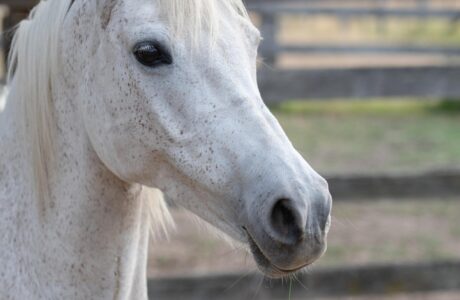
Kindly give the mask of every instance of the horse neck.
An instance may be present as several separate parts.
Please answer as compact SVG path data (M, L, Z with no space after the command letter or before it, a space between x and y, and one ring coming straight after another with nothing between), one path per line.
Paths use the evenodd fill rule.
M130 185L118 179L106 168L92 148L82 122L70 100L75 98L58 91L55 100L55 111L56 127L54 139L55 145L54 161L48 171L50 187L50 197L45 201L43 213L37 210L33 202L38 200L24 196L16 206L27 222L22 222L15 230L19 231L17 241L13 248L20 249L17 253L18 263L23 264L27 274L22 274L22 285L29 286L30 294L53 300L57 294L59 299L142 299L146 298L145 277L149 222L143 188L139 185ZM29 190L32 183L23 184L23 190ZM35 267L31 273L30 266ZM36 282L32 287L29 283Z

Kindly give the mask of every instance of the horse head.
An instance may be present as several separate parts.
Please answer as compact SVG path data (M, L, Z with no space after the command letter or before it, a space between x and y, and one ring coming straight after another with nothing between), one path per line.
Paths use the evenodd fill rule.
M92 146L107 168L124 181L161 189L167 198L191 211L237 240L248 245L261 270L271 277L284 276L309 265L324 253L330 220L331 198L326 181L314 171L295 149L277 121L263 102L257 84L257 49L261 39L260 33L250 21L240 0L197 0L193 1L173 0L100 0L96 1L75 1L66 18L62 31L59 54L64 68L61 74L68 89L74 91L74 102L81 115Z

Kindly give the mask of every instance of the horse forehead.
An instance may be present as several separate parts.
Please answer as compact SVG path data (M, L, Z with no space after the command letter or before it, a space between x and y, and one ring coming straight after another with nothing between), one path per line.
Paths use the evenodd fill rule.
M167 21L165 14L162 10L163 9L158 1L154 0L131 0L127 1L123 0L118 0L120 3L114 13L126 23L124 24L133 25L139 25L151 23L159 23L166 27L171 29L174 24L166 24L170 22L184 23L185 27L187 26L188 19L180 20L179 19ZM218 34L254 34L255 27L247 26L233 13L222 11L229 8L221 5L217 5L218 17L217 25Z
M155 0L135 0L125 1L121 0L121 2L117 5L118 9L113 13L121 13L123 18L132 21L159 21L160 17L160 12L158 4Z
M174 33L171 31L171 27L161 15L153 0L147 0L148 5L143 6L142 9L131 9L133 4L126 5L126 7L115 12L116 16L114 16L117 29L113 33L118 37L125 35L130 35L130 40L136 37L145 38L151 34L155 37L161 37L162 40L171 42L175 45L184 44L184 48L194 46L199 53L206 50L227 49L233 48L235 54L236 47L241 50L247 51L244 41L249 36L257 35L258 31L243 23L233 16L224 17L220 20L213 37L211 37L211 32L203 31L198 34L197 42L188 43L188 39L195 40L193 36L181 36L173 37ZM187 20L177 20L177 22L187 22Z

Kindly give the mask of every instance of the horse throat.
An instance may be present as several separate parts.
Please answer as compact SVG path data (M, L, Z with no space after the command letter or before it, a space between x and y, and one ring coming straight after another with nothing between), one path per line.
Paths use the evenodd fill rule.
M9 168L9 177L14 178L5 183L0 179L0 184L7 185L16 191L10 194L22 195L12 201L8 211L3 209L0 215L3 220L12 220L8 223L0 223L0 234L7 237L0 251L0 260L9 272L4 278L0 278L0 298L15 299L147 299L146 271L149 222L147 203L144 188L139 185L125 183L119 179L106 168L92 148L83 126L71 104L64 96L56 100L56 129L54 139L56 150L51 167L48 171L50 191L50 197L45 202L45 213L41 218L30 192L32 183L24 180L28 177L20 173L25 166L22 158L27 157L27 147L1 145L10 155L1 155L10 162L0 162L0 167L7 165L17 167ZM0 204L8 206L7 196L0 194Z

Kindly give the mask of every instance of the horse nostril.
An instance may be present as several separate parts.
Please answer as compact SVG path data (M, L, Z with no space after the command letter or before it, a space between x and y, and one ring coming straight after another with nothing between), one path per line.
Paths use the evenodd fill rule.
M271 214L271 228L273 232L279 240L287 244L292 244L296 243L301 240L304 234L304 230L305 225L299 211L295 207L292 201L288 199L280 199L274 204Z

